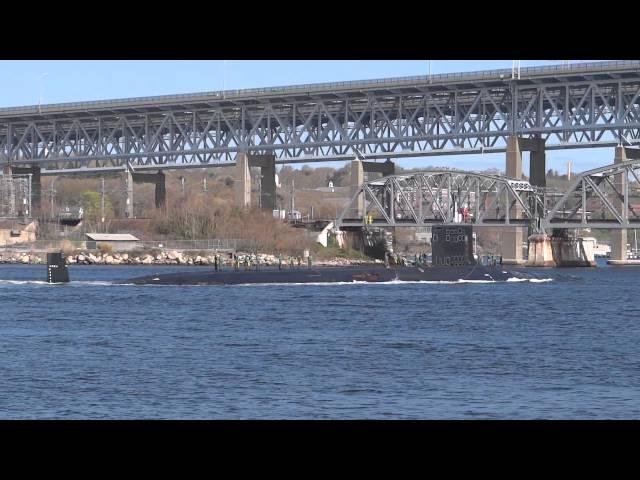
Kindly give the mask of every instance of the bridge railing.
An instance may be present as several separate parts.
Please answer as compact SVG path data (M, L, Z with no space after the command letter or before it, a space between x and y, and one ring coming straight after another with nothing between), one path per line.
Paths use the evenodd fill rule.
M38 106L21 106L0 108L0 112L11 112L29 109L45 110L50 109L60 109L76 107L111 106L123 103L133 103L137 102L158 103L193 99L212 96L223 98L229 96L244 96L305 91L333 90L337 88L364 87L379 85L394 85L415 82L423 82L427 79L432 83L446 82L459 80L484 79L508 78L512 72L511 68L491 70L425 75L364 80L307 84L246 89L241 89L156 96L152 97L138 97L80 102L70 102L54 104L46 104ZM595 70L613 70L626 67L640 67L640 61L606 61L602 62L585 62L566 65L551 65L520 68L521 77L536 74L571 73Z

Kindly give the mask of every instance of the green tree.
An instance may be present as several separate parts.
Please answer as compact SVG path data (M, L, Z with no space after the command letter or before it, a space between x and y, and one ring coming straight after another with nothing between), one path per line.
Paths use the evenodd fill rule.
M84 211L84 217L89 220L94 221L99 221L101 218L101 194L95 191L89 190L83 190L80 195L80 202ZM111 202L108 196L105 196L104 201L104 213L105 218L109 218L113 217L113 210Z

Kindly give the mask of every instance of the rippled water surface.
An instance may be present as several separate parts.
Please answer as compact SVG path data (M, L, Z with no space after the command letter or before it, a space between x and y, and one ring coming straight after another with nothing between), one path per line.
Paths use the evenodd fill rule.
M520 282L473 284L402 284L203 286L190 287L110 285L110 281L165 271L177 271L177 267L71 266L72 284L60 286L44 284L45 267L0 265L0 418L232 418L306 418L418 418L640 418L640 267L583 269L528 270L547 282Z

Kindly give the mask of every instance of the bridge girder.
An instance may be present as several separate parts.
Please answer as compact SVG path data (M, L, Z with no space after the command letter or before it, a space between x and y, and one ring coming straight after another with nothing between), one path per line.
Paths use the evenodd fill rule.
M596 228L617 229L640 228L640 158L619 163L616 163L584 172L575 178L567 190L549 209L542 222L542 227L546 230L557 228Z
M640 143L640 62L600 62L573 66L567 69L539 68L523 69L520 79L509 78L499 71L442 76L434 81L426 77L337 84L331 89L327 86L292 87L279 93L239 91L229 96L181 96L174 101L146 100L91 102L69 106L19 107L0 110L0 163L41 165L49 170L122 167L128 161L137 167L170 168L177 166L210 166L233 165L238 152L275 155L278 163L342 160L353 158L356 149L368 158L394 158L426 155L505 151L508 136L545 138L547 149L615 145L624 137L631 143Z
M409 174L387 176L377 180L363 183L336 221L339 227L359 227L367 225L385 227L419 227L461 222L460 208L468 207L468 222L477 226L490 226L507 227L536 225L537 213L542 207L540 190L525 181L498 176L451 170L428 170Z

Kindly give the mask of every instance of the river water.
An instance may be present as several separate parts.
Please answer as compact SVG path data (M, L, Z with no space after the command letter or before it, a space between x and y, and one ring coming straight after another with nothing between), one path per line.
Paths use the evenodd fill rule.
M66 285L46 285L44 266L0 265L0 419L128 419L132 418L201 419L549 419L640 418L640 306L638 302L640 268L602 266L592 269L530 269L538 278L550 281L467 284L392 283L388 284L206 286L151 286L109 285L110 281L182 268L146 266L70 266L72 282Z

